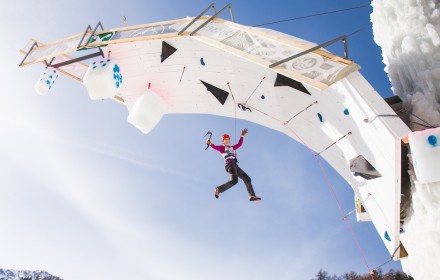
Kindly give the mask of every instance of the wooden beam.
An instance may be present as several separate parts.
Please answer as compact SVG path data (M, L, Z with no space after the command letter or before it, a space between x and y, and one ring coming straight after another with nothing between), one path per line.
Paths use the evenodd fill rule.
M270 62L258 57L236 49L209 38L202 36L192 36L193 39L197 40L212 46L228 52L264 67L270 69L269 66ZM304 76L296 72L286 69L281 66L277 66L272 68L273 71L281 74L303 83L309 86L313 87L322 91L328 87L328 85L315 80Z

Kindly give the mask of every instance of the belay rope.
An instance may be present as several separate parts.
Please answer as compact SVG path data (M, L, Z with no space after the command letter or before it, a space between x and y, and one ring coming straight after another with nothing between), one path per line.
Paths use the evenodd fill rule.
M347 214L345 214L331 182L328 177L327 173L324 168L320 159L320 154L330 148L339 141L352 134L352 132L348 132L335 142L330 145L320 152L318 154L314 151L297 135L293 129L288 126L290 121L313 105L317 103L316 101L286 121L281 120L271 115L257 109L247 104L249 100L266 77L263 77L262 79L255 89L243 104L241 103L237 103L231 89L229 82L227 84L234 103L234 124L235 142L236 140L236 134L237 124L236 126L237 116L236 107L238 106L241 110L253 112L252 110L256 111L271 118L272 119L284 125L307 149L314 157L321 171L323 176L326 181L342 215L342 219L346 224L354 241L357 246L362 259L370 275L372 280L375 280L374 275L375 270L371 270L366 259L364 252L355 234L348 217L355 210L353 210ZM370 5L364 5L350 8L320 13L312 15L283 20L261 24L253 26L255 27L273 24L306 18L351 10L370 7ZM370 22L369 24L351 33L347 37L351 36L362 31L372 24ZM375 269L377 269L391 261L400 246L398 246L394 252L390 260L389 260Z
M236 126L237 121L237 117L236 106L237 104L234 96L231 89L229 82L227 83L229 90L229 91L231 94L234 104L234 139L235 143L237 142L236 138L237 130L237 124ZM237 159L237 155L235 155L236 157ZM236 151L235 152L236 154Z
M349 230L354 241L357 246L362 259L367 269L371 276L372 280L374 280L374 276L371 274L371 270L366 259L364 252L352 227L349 219L343 218L347 216L346 215L338 198L331 182L328 177L327 173L324 168L320 159L320 155L323 151L317 153L310 148L295 132L293 129L288 126L288 122L279 119L269 114L255 108L249 105L247 105L248 108L260 113L282 124L298 139L300 143L304 145L307 149L314 157L320 169L335 200L342 215L341 214L342 219L346 224ZM349 132L344 135L338 140L334 143L329 146L324 150L326 150L335 144L335 143L352 134L352 132Z

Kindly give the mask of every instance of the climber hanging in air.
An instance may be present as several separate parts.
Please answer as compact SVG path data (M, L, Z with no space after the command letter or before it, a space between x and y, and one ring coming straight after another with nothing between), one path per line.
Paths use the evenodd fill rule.
M215 188L215 193L214 191L215 198L219 199L219 195L233 186L238 183L238 178L242 179L245 184L250 197L249 196L249 201L259 201L262 199L256 196L253 187L251 183L251 178L237 165L236 150L242 146L244 135L249 131L246 129L244 129L238 142L238 143L232 146L229 146L230 140L230 136L227 134L222 135L221 140L224 145L218 146L211 143L210 139L206 141L207 145L220 152L225 162L225 168L226 172L230 174L230 180L227 182Z

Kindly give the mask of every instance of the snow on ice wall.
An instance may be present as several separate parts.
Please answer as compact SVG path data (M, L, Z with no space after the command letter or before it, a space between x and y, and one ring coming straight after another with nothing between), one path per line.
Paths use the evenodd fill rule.
M430 183L440 181L440 127L435 129L430 129L423 131L413 132L409 134L409 144L410 144L413 161L414 168L417 179L420 183Z
M374 41L382 48L383 56L383 61L386 65L385 69L389 76L394 93L399 96L408 105L412 107L412 121L421 122L413 116L419 116L424 115L424 120L433 125L440 125L440 84L437 79L440 75L440 2L433 0L406 1L402 0L372 0L373 11L371 18L373 25ZM416 130L425 129L413 123L411 129ZM426 114L427 110L431 114Z
M381 48L386 72L388 72L394 93L400 96L411 115L411 125L413 130L419 130L427 128L414 123L420 122L419 117L434 126L440 126L440 84L437 79L440 75L440 2L433 0L372 0L373 11L372 16L374 39ZM416 279L440 279L440 276L436 268L440 262L440 242L438 230L440 226L440 182L422 184L413 177L412 196L412 205L405 222L405 233L401 234L401 239L409 254L408 258L402 260L402 265L405 272L411 275ZM425 160L432 163L429 159L425 159L423 153L418 156L417 152L411 156L418 162ZM437 155L437 159L431 158L437 164L440 159Z
M122 77L119 66L113 60L109 59L100 59L102 60L97 60L91 63L83 79L85 85L91 99L94 100L110 98L114 97L117 93L122 83Z

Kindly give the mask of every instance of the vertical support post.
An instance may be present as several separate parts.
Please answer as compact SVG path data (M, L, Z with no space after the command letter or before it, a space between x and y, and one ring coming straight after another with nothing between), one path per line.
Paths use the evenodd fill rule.
M322 48L323 48L336 42L342 40L346 40L346 35L344 35L339 37L324 43L309 49L302 52L294 55L282 60L269 65L269 68L273 68L274 67L301 56L319 49Z
M77 44L77 48L81 48L80 47L86 35L89 30L91 31L92 30L90 25L88 25L78 45Z
M52 57L52 58L48 64L46 60L44 61L46 65L46 68L50 67L55 59L55 57Z
M221 13L228 7L230 8L232 7L231 4L227 4L226 6L222 8L222 9L207 20L195 30L191 33L190 32L190 36L191 36L201 29L205 26L211 21L215 18Z
M346 36L343 40L344 44L344 51L345 59L348 59L348 47L347 40Z
M229 7L231 19L232 22L235 22L235 20L233 12L232 6L233 5L229 4Z
M215 13L216 13L216 9L214 3L213 3L209 6L202 12L196 17L187 25L180 31L179 30L178 35L182 34L185 30L186 30L195 22L206 13L209 9L213 8L214 12Z
M104 29L100 21L99 21L95 28L92 30L90 25L87 26L86 30L83 35L77 47L78 48L80 48L83 41L87 33L87 32L92 31L92 33L88 38L86 42L82 47L88 46L87 45L91 37L95 34L98 27L101 27L101 30L105 30Z
M37 42L34 41L34 42L29 50L19 65L20 66L22 66L25 61L29 55L35 47L39 47L38 46Z

